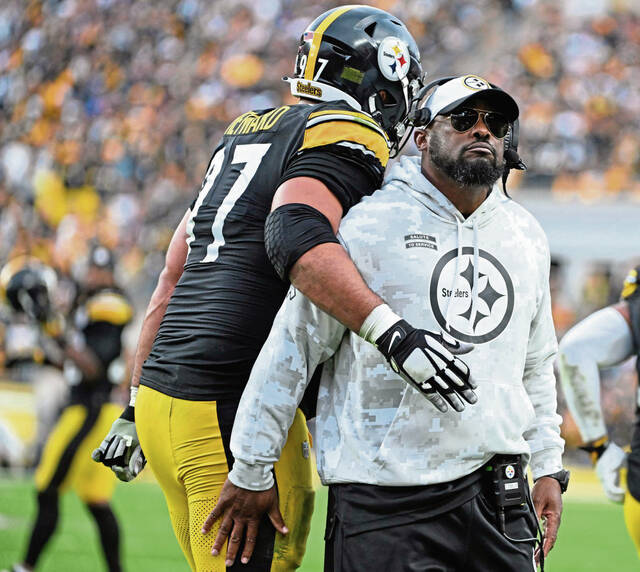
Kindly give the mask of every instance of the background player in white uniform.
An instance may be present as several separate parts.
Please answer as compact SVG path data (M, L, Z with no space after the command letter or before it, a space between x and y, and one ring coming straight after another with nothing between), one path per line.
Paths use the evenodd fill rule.
M560 377L570 410L575 420L585 444L582 448L590 453L598 476L608 498L613 502L624 503L625 524L640 556L640 392L636 406L636 421L631 443L631 453L627 456L620 446L609 440L600 401L600 384L599 369L620 364L635 354L640 356L640 291L639 285L640 265L630 271L623 285L620 302L592 314L570 329L561 341L558 358ZM627 491L621 486L620 472L628 463ZM640 372L640 357L636 360L636 369Z

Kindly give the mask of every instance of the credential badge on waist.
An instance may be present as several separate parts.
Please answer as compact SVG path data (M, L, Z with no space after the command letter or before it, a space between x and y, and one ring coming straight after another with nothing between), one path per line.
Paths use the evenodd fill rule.
M414 248L426 248L437 251L438 249L438 235L433 234L415 233L404 235L405 245L405 249Z

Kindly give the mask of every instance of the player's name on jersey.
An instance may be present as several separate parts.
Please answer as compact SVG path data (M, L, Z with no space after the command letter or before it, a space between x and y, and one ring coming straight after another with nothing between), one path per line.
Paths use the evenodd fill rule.
M227 135L239 135L269 130L274 127L290 107L288 106L282 106L266 113L261 116L252 111L244 114L240 116L231 123L224 134Z

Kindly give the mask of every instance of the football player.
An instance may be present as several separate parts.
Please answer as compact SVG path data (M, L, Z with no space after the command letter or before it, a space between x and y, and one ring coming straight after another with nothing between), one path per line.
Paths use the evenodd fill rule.
M342 215L380 186L388 157L401 146L411 109L417 103L423 80L417 45L402 22L378 8L351 5L330 10L314 20L301 37L294 77L286 78L301 104L247 112L231 123L215 149L199 193L174 233L160 278L147 310L135 358L131 403L93 456L111 467L124 481L136 476L140 445L165 493L174 531L193 570L225 570L225 558L210 552L218 525L204 536L200 528L215 505L233 460L228 444L238 402L253 365L287 291L289 281L356 332L366 320L391 327L380 308L384 302L366 286L335 234ZM251 529L245 543L242 570L289 570L297 567L302 559L313 503L308 435L304 414L298 412L280 462L275 466L276 489L268 499L273 527L268 519ZM230 534L234 551L244 541L241 534ZM219 527L222 535L232 532L228 519ZM291 530L290 534L280 518L280 510Z
M55 318L42 276L42 265L18 273L14 276L6 276L7 297L11 300L14 296L25 312L38 321L47 335L45 347L51 360L59 363L70 386L69 400L47 441L35 475L38 511L23 562L13 566L13 572L33 571L42 552L57 527L59 511L59 495L71 488L86 505L97 525L106 563L110 572L121 571L119 532L117 520L109 504L116 482L112 473L104 467L91 462L90 455L121 409L109 400L113 385L108 376L109 366L120 356L122 348L121 337L123 329L132 319L132 307L123 293L113 282L113 254L102 245L91 249L86 275L68 327L61 326L61 318Z
M620 302L591 314L568 331L560 343L558 360L561 380L569 407L585 444L582 448L590 453L597 474L608 498L613 502L624 503L625 524L640 556L640 389L636 406L637 419L631 441L631 451L628 455L617 445L609 440L600 403L599 368L608 367L622 363L633 355L637 355L636 368L640 375L640 289L639 285L640 265L629 272L624 282ZM620 485L620 472L627 463L627 491Z
M17 256L7 263L0 274L2 297L6 303L3 307L7 312L3 313L2 346L6 375L10 380L31 385L34 396L37 424L35 441L33 449L25 453L21 452L16 461L34 466L38 461L47 438L68 398L68 387L59 368L52 364L42 346L37 316L48 313L50 293L57 288L57 278L55 272L36 258L28 256Z

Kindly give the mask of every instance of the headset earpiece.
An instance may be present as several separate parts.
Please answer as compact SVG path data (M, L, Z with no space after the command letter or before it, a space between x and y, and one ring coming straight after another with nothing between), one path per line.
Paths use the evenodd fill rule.
M415 110L410 117L410 122L416 129L428 125L432 118L430 110L425 105ZM427 84L418 92L417 98L418 102L434 88L444 84L451 80L456 78L458 76L447 76L432 81Z
M425 126L429 124L431 118L431 114L429 109L425 108L421 108L416 110L411 114L410 119L411 124L416 128L420 128Z
M504 165L504 169L502 177L503 188L504 192L508 195L506 188L506 182L511 169L522 170L526 170L527 168L525 164L521 159L517 151L519 139L519 121L517 118L510 126L504 141L504 152L503 156L505 161Z
M508 162L509 168L520 170L526 170L527 168L517 152L519 140L519 119L516 119L511 125L506 137L505 138L505 158Z

